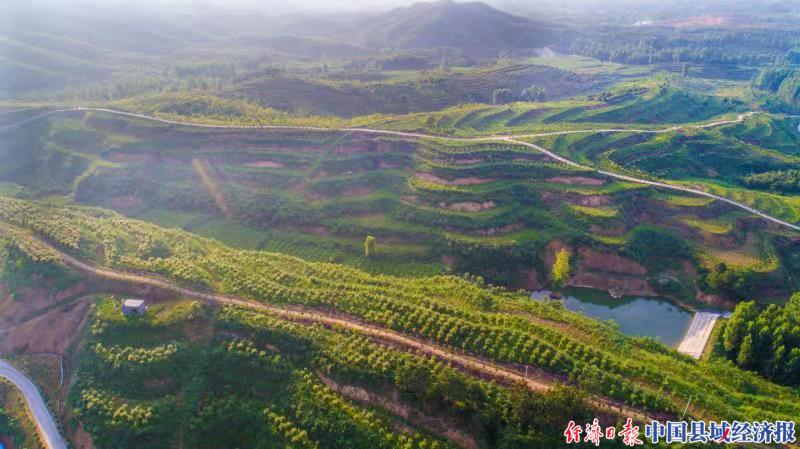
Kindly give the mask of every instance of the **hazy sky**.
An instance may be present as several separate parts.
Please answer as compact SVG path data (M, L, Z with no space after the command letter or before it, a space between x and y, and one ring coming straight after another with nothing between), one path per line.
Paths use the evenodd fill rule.
M305 12L326 12L383 11L393 7L407 5L412 3L416 0L137 0L133 2L129 0L0 0L0 9L2 9L2 3L11 4L26 4L35 3L51 6L72 7L76 8L99 5L106 7L111 6L131 8L149 7L168 8L180 7L199 8L210 6L224 7L228 9L256 9L268 13Z
M230 11L257 11L271 15L294 14L298 13L315 14L365 12L379 13L397 6L405 6L418 1L436 1L434 0L0 0L0 22L2 22L3 5L17 5L46 4L51 11L55 5L72 10L113 8L131 11L145 7L149 10L164 12L168 9L177 8L196 11L211 7L221 8ZM798 0L758 0L756 7L751 0L532 0L456 0L460 1L483 1L508 12L521 15L533 14L537 15L558 13L567 11L580 14L590 14L602 11L612 11L616 14L622 15L654 13L663 10L669 10L674 13L696 14L708 11L719 13L733 12L736 8L729 9L727 6L749 4L753 7L763 8L765 4L783 4L790 8L797 8Z

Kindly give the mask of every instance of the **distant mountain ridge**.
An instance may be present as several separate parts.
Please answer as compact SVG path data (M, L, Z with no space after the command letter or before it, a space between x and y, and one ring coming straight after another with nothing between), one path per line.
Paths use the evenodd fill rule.
M394 48L406 50L428 48L444 48L496 50L529 49L546 46L554 40L553 28L544 23L537 22L501 11L481 2L458 2L451 0L443 0L435 2L419 2L403 8L397 8L359 23L359 32L368 45Z

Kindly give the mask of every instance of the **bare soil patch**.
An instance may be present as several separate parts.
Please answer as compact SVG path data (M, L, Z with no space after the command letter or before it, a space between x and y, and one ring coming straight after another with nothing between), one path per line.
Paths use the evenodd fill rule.
M9 293L0 287L0 329L4 329L33 317L39 312L60 302L86 294L87 288L85 284L81 283L58 292L53 292L37 287L18 287L16 299L11 298Z
M266 160L257 161L249 162L242 164L246 167L255 168L282 168L286 166L281 163L273 161Z
M84 430L81 425L77 425L75 430L70 433L69 439L73 444L76 449L95 449L91 435ZM70 428L70 425L65 427Z
M657 293L647 280L647 270L639 263L613 253L599 251L589 248L582 248L578 250L579 260L576 272L570 281L570 285L590 287L609 291L613 289L620 290L625 294L632 295L643 295L656 296Z
M601 270L607 272L643 276L647 274L647 270L640 264L630 259L612 253L599 251L588 248L578 250L581 263L580 264L583 268L593 270Z
M547 191L543 191L540 196L556 208L564 203L570 203L583 206L595 207L609 205L611 202L611 197L607 195L585 195L574 193L567 193Z
M597 186L604 185L606 182L600 179L580 176L557 176L546 179L547 182L566 184L576 185L591 186Z
M90 301L81 301L68 304L62 307L55 308L31 320L7 330L0 344L0 352L7 353L51 353L64 354L80 335L79 331L88 315Z
M448 204L444 202L440 202L439 206L442 208L454 211L465 212L480 212L478 211L493 209L496 205L493 200L486 202L481 203L475 202L461 202Z
M425 173L416 173L415 176L419 179L436 184L443 185L455 186L478 185L494 181L494 178L482 178L472 177L460 178L449 180L437 177L437 176Z

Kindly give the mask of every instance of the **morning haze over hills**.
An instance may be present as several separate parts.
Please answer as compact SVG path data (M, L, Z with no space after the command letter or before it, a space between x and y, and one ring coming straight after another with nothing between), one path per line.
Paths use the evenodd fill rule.
M553 28L544 23L539 23L503 12L481 2L471 2L461 3L449 0L428 3L420 2L407 7L397 8L378 16L364 20L362 29L367 43L376 46L404 49L447 48L502 51L518 48L523 49L540 48L554 41Z
M638 426L643 448L689 447L679 440L655 442L643 429L655 421L765 422L776 447L793 442L786 426L800 418L800 63L800 9L792 2L543 0L346 2L164 1L5 1L0 7L0 443L6 447L51 448L519 449L564 447L571 422L584 428ZM599 440L602 447L630 447L631 440L617 436Z

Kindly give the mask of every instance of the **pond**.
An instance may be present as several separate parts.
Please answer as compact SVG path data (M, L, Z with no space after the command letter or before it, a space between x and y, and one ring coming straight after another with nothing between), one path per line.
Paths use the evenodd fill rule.
M624 297L620 299L614 299L606 292L599 290L584 288L566 288L561 291L563 295L562 301L567 309L584 313L585 315L602 320L610 319L618 323L620 329L624 334L639 336L649 336L657 339L667 345L676 346L680 343L689 326L693 316L692 312L688 311L665 299L650 297ZM550 290L539 290L532 293L531 298L538 299L549 298Z

